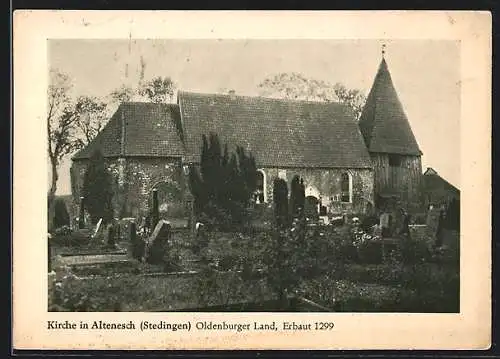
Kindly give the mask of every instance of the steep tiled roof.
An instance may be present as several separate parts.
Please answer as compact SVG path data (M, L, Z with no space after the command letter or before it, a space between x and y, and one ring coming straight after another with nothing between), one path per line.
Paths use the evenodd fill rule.
M130 157L136 156L155 157L171 157L182 156L184 151L181 139L180 128L180 117L178 105L174 104L161 104L133 102L129 103L122 103L104 128L89 145L73 156L73 160L89 158L95 150L99 149L105 157L115 157L119 156Z
M367 146L370 152L379 152L410 155L421 155L422 153L414 136L411 127L395 89L385 59L382 59L372 87L360 118L359 125Z
M302 167L337 167L368 168L372 167L369 155L358 127L350 110L342 104L282 100L265 98L228 95L202 94L179 92L178 99L182 122L186 152L186 161L199 162L202 135L212 132L218 135L222 144L227 143L230 151L238 144L254 155L259 166Z

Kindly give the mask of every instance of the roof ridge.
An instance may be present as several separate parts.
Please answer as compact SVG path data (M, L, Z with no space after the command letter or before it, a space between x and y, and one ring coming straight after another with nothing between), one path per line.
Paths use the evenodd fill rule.
M349 106L339 101L315 101L296 99L290 99L275 97L261 96L257 95L255 96L247 95L243 95L233 94L235 95L220 93L208 93L182 90L178 90L178 98L182 95L194 95L204 97L218 97L229 98L254 99L268 100L270 101L283 102L300 103L307 104L330 105L342 107L347 107Z
M174 106L174 107L178 105L178 104L174 102L170 103L158 102L160 103L155 102L145 101L123 101L125 102L121 102L119 106L126 105L132 106L133 105L138 105L155 106L165 106L169 107Z

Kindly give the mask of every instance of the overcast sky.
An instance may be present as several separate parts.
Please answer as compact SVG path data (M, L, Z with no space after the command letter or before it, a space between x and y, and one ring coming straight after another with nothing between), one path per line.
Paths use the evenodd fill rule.
M180 90L214 93L233 88L238 95L258 95L258 83L268 77L281 72L297 72L309 77L334 83L340 82L350 88L361 89L367 96L381 59L381 44L386 43L386 59L393 81L420 147L424 154L422 158L423 168L432 167L443 177L460 189L460 49L458 41L406 40L397 41L357 40L132 40L130 49L128 40L50 40L48 50L49 65L69 75L74 85L74 95L105 96L124 83L137 81L141 55L146 63L145 79L157 76L170 76ZM70 160L64 160L61 166L57 194L69 194L71 190L69 176ZM125 78L125 63L129 63L129 79Z

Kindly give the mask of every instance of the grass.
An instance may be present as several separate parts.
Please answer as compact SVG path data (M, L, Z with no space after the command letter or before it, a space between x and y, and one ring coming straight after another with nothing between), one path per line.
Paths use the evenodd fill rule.
M101 312L120 311L134 312L141 311L147 312L179 310L189 308L194 308L220 304L229 304L239 302L247 298L258 301L266 297L265 285L258 281L244 281L234 273L216 273L215 278L208 280L201 276L148 276L141 274L122 273L117 275L107 276L100 275L86 278L81 278L70 276L63 280L62 284L56 288L56 293L53 298L53 306L48 310L55 311L61 310L74 311L97 311Z
M127 263L92 265L74 268L72 273L84 278L76 278L70 275L52 292L53 304L51 310L88 311L175 311L218 306L222 307L244 302L257 304L273 298L264 279L242 279L238 273L228 272L206 271L206 265L199 262L201 255L193 253L194 240L190 238L189 231L178 230L173 233L171 245L179 255L183 269L201 271L200 275L170 276L160 274L153 276L149 274L164 272L164 267L148 265L135 261ZM399 261L391 261L380 264L361 263L345 259L342 249L348 243L345 228L339 228L329 233L328 238L339 250L334 253L324 254L332 256L332 261L338 261L337 269L327 275L303 280L299 288L299 294L308 299L337 311L356 312L459 312L459 262L429 260L404 264ZM267 237L261 234L221 233L211 233L205 256L212 259L243 258L257 266L261 258L259 249ZM95 242L71 247L58 245L53 253L66 253L80 254L85 251L103 254L104 248ZM127 243L118 243L123 250Z

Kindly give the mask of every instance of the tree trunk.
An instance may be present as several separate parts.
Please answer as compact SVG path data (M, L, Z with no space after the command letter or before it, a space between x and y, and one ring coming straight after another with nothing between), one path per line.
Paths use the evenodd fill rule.
M51 186L49 190L48 197L48 229L50 232L53 228L53 226L55 211L54 205L55 199L55 193L57 189L57 182L58 178L57 167L57 159L50 157L51 165Z

